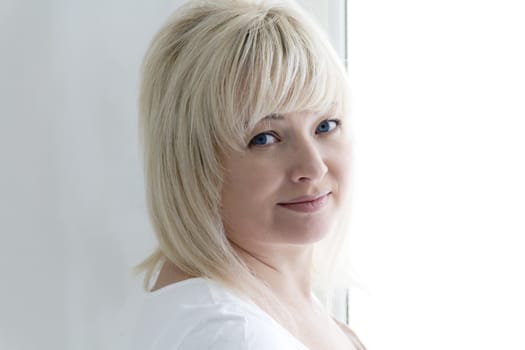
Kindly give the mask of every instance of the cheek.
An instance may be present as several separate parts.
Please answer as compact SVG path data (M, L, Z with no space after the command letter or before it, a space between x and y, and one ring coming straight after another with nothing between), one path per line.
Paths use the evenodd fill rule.
M225 181L223 189L223 193L224 197L233 200L249 202L258 201L266 197L271 193L275 178L276 174L272 174L272 167L261 166L252 162L246 162L246 164L239 164L235 167L231 167L229 172L225 176Z
M338 184L339 191L344 198L349 191L350 187L352 164L352 155L350 145L345 143L338 147L337 150L332 153L333 157L331 157L331 166L333 175Z
M260 164L246 161L233 164L228 164L228 170L224 176L224 183L222 191L222 214L225 226L227 229L235 231L243 231L247 229L251 226L252 228L271 220L271 207L275 200L276 190L278 183L277 175L274 168Z

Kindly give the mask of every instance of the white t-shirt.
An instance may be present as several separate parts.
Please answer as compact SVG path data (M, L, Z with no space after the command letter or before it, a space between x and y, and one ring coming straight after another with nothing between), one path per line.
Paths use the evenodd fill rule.
M217 283L205 278L193 278L170 285L149 293L146 297L137 325L131 346L131 350L198 350L202 349L225 350L309 350L302 343L254 303L245 300Z

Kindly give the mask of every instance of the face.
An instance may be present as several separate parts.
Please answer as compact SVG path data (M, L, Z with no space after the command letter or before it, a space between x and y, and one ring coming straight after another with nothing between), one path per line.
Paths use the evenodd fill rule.
M319 115L311 112L297 112L281 115L274 115L267 117L258 123L254 130L250 132L244 152L231 152L221 158L226 171L222 193L222 217L228 237L238 246L249 249L264 245L288 244L302 245L316 242L328 234L333 228L344 200L348 179L348 168L350 160L350 146L343 122L338 116Z

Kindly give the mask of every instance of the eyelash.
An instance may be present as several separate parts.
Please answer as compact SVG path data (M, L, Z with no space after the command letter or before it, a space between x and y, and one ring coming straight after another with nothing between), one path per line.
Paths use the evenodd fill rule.
M335 123L335 127L332 129L327 131L326 133L329 133L333 131L340 126L341 122L339 119L328 119L321 121L318 126L319 127L322 123L329 122L327 123L333 122ZM318 134L317 132L317 128L316 130L316 134Z
M317 127L315 133L316 135L323 134L329 134L336 130L341 124L341 120L339 119L327 119L322 121L317 125ZM248 147L265 147L269 145L269 144L259 144L259 145L254 143L254 140L259 137L262 136L268 135L276 139L277 141L270 144L276 143L280 141L280 139L275 131L271 130L272 131L268 131L260 133L254 136L249 142ZM322 133L318 133L317 130L321 124L327 122L331 122L335 123L335 127L327 131Z

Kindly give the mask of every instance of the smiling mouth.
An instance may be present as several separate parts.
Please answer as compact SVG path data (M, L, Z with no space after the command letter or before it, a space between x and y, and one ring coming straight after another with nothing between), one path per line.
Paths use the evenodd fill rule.
M302 200L294 200L293 202L281 203L277 204L282 207L293 211L305 213L310 213L315 212L319 210L324 207L328 200L331 192L326 193L326 194L316 197L312 199Z

